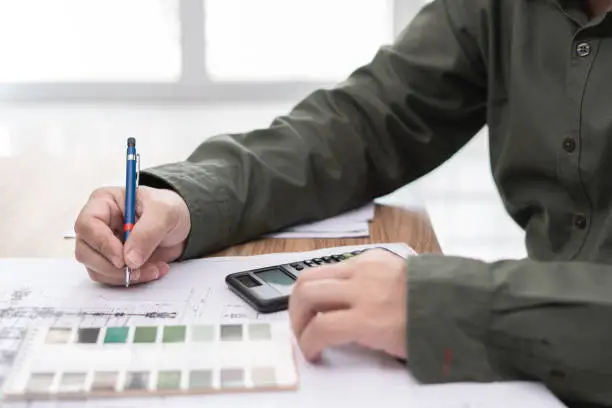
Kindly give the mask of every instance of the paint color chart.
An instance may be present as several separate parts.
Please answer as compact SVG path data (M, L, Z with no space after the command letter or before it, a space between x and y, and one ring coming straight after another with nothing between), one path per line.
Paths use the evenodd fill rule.
M289 390L298 388L298 376L288 323L249 322L215 323L191 325L181 325L109 327L36 327L29 330L19 352L12 371L4 386L2 397L8 400L67 399L80 398L144 396L261 390Z

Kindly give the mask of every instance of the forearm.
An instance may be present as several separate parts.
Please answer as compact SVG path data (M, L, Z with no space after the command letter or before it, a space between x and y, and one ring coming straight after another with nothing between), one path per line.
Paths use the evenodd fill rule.
M319 91L300 103L289 115L278 118L269 128L256 130L241 134L218 135L202 143L185 162L164 165L144 172L144 182L168 185L182 195L190 209L193 230L184 258L193 257L297 223L327 217L356 206L401 186L406 180L397 151L388 143L377 141L373 130L364 125L355 105L370 111L378 109L367 105L377 104L375 100L356 102L363 91L358 88L354 90Z
M476 46L457 39L456 33L463 30L462 23L450 20L446 1L437 1L428 5L392 45L381 48L370 63L357 70L344 82L332 89L316 91L298 104L287 115L277 118L268 128L237 134L219 135L204 142L185 162L161 166L144 173L144 182L169 184L185 198L192 213L192 231L184 258L192 257L297 223L330 216L392 191L432 170L461 148L485 122L486 77L475 65Z
M427 383L458 381L488 381L521 379L541 381L560 397L569 400L603 403L612 403L612 389L608 386L611 370L612 356L605 352L606 345L612 343L612 296L612 276L610 266L580 262L539 262L528 260L487 263L469 259L437 256L414 257L408 261L409 284L408 325L408 365L418 379Z

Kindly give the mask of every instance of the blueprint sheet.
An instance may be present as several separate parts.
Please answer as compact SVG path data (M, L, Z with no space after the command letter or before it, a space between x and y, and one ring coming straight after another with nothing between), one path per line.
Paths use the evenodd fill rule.
M224 278L230 273L372 246L362 245L353 247L332 248L304 253L275 254L247 257L210 258L173 264L170 273L160 281L128 288L102 286L90 280L82 265L70 259L0 259L0 384L6 376L26 328L32 325L63 324L93 326L163 323L191 324L200 321L233 321L251 319L288 320L287 312L260 315L227 289ZM300 382L299 391L266 392L177 397L162 397L16 403L0 402L1 406L22 408L53 407L131 408L136 407L235 407L240 406L292 408L307 407L370 407L384 403L384 407L438 407L442 408L509 407L564 407L539 384L525 383L420 385L405 367L390 357L349 345L327 350L322 363L316 365L305 362L296 348ZM388 244L384 246L404 256L415 256L414 252L404 244Z

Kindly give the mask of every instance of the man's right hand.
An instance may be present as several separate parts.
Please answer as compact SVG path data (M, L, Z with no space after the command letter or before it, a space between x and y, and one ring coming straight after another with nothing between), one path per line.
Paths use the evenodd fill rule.
M190 228L190 216L188 208L183 199L174 191L141 186L137 189L136 206L136 223L125 245L122 243L125 203L125 192L123 188L117 187L100 188L92 193L88 201L81 211L75 224L76 241L75 252L76 259L86 267L90 277L95 281L111 285L123 285L125 281L125 266L133 269L131 283L143 283L155 280L167 274L170 268L169 263L175 260L182 254Z

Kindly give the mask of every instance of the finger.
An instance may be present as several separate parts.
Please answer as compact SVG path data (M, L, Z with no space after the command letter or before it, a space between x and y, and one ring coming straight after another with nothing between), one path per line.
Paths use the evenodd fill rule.
M355 266L342 263L335 264L325 265L304 270L299 276L298 281L312 281L326 279L347 279L353 276L355 270Z
M124 204L125 196L122 188L113 188L105 187L96 190L92 193L89 200L83 210L83 212L90 213L104 222L114 231L122 229L123 225Z
M181 255L183 250L181 245L176 245L171 247L158 247L151 255L147 262L163 261L164 262L171 262L177 259Z
M310 361L318 361L324 348L358 341L360 334L360 330L355 314L354 310L337 310L318 314L312 318L298 339L298 343L306 359Z
M86 204L76 221L74 230L76 234L77 239L81 239L107 259L114 265L119 268L124 265L122 253L123 246L112 230L114 222L112 219L112 210L109 203L102 200L95 200Z
M159 246L171 228L169 224L167 215L159 211L155 211L154 207L147 211L143 211L143 214L135 225L129 236L124 248L126 261L127 265L133 268L138 268L145 263Z
M78 239L75 245L75 257L77 261L85 265L89 269L101 275L107 276L108 278L113 279L123 276L124 272L124 267L119 268L108 261L108 259L103 256L93 248L85 241L81 239Z
M289 300L289 312L292 328L297 338L301 337L302 332L312 318L319 312L350 307L354 292L348 282L339 280L328 279L315 281L301 282L295 285Z
M169 270L169 264L162 262L157 262L153 263L146 263L139 271L132 270L130 281L131 284L144 284L161 278L167 274ZM125 270L122 271L121 277L104 275L97 272L91 269L87 269L90 278L95 281L101 283L114 286L125 286ZM138 271L138 275L134 274Z
M112 286L124 286L125 282L124 278L117 277L105 275L99 273L94 270L87 268L87 271L89 275L90 279L96 282Z
M153 281L159 279L167 274L170 268L168 264L169 263L157 261L159 262L148 262L144 264L141 268L137 269L133 269L131 272L130 282L137 283L145 283Z

